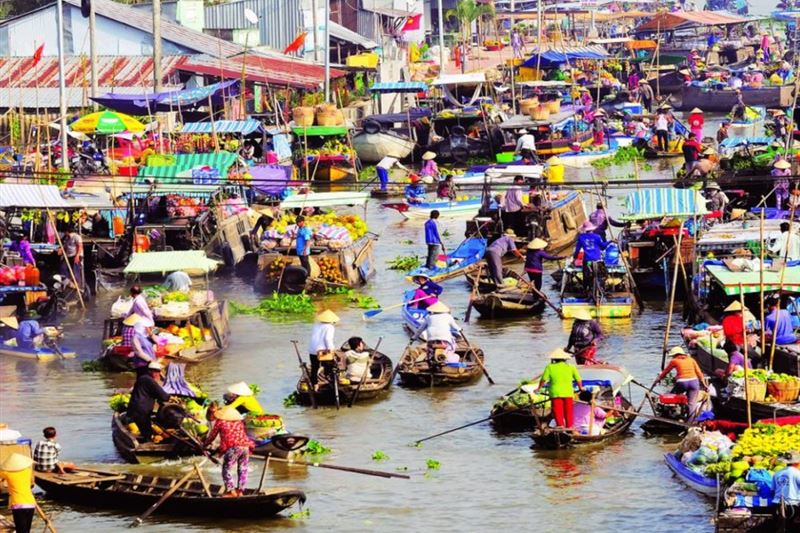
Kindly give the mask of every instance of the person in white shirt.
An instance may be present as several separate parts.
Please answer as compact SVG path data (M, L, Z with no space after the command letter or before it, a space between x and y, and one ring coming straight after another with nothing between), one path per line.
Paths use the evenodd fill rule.
M453 337L453 330L460 333L461 329L455 321L450 313L450 309L440 301L439 301L427 308L429 314L425 317L425 321L417 330L411 340L417 340L424 333L426 336L429 356L437 345L444 345L446 357L448 363L459 362L459 357L455 350L455 341Z
M528 234L525 225L525 212L522 210L530 206L523 201L523 192L524 176L514 176L513 184L506 192L502 204L503 210L501 215L506 228L513 229L517 234L524 235Z
M535 137L526 129L520 129L521 136L518 138L515 153L521 155L524 160L535 161L536 159Z
M773 244L767 249L778 258L783 259L785 256L788 261L800 259L800 236L792 231L788 222L782 222L780 226L781 233L774 238Z
M380 181L380 188L382 191L386 191L389 183L389 173L390 169L396 166L405 170L409 170L401 164L397 158L386 156L376 165L377 176Z
M164 283L164 287L171 291L189 292L192 285L191 277L184 271L176 271L168 275Z
M668 151L669 147L669 121L667 111L663 108L658 110L658 112L655 123L657 143L657 147L659 151Z
M316 322L312 328L311 337L309 345L309 354L311 362L311 374L310 378L313 386L317 385L321 356L323 361L332 361L335 357L335 324L339 322L339 317L333 312L329 310L324 310L316 316Z
M367 349L363 339L359 337L351 337L348 341L349 350L344 353L347 365L346 376L350 381L360 382L363 378L368 380L370 376L367 372L371 357L371 353Z

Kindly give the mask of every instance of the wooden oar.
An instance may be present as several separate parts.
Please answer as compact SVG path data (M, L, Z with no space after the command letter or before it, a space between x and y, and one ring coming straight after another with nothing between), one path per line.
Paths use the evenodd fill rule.
M479 267L475 276L472 289L469 300L468 307L465 313L464 320L465 322L469 322L474 301L478 291L480 283L481 276L483 269L483 262L479 266Z
M406 352L411 346L416 339L416 338L412 337L412 338L406 346L398 360L397 364L392 372L391 381L393 383L399 370L401 363L402 359Z
M357 398L361 388L363 384L366 380L373 362L374 362L375 354L379 353L378 350L383 339L383 336L380 336L377 343L375 347L370 355L368 363L362 375L358 385L349 402L347 407L351 408L354 404Z
M486 417L482 419L454 428L417 440L414 444L417 445L425 441L429 440L448 434L497 418L522 410L549 402L550 398L548 397L547 399L536 402L529 405L520 407L507 411Z
M298 340L292 340L291 343L293 344L299 363L302 372L308 383L311 402L313 410L317 408L316 396L314 388L314 383L312 382L310 372L304 360L303 360L298 347Z
M481 368L483 373L486 377L490 384L494 385L495 383L493 379L490 376L485 366L478 353L470 342L466 336L465 332L462 329L461 334L462 338L467 342L469 349L473 354L478 364Z
M620 413L633 415L642 417L665 423L688 428L696 427L695 426L681 422L653 415L649 415L636 411L624 409L612 405L596 404L596 406L610 411L615 411ZM578 403L589 403L577 400Z
M193 476L197 473L193 468L181 478L155 503L148 508L144 513L132 521L129 525L130 529L136 527L142 524L144 520L152 514L184 484ZM205 463L207 459L204 459L199 463L198 468L202 467Z
M388 478L410 479L410 476L403 474L398 474L390 472L364 469L337 465L291 459L285 459L271 456L270 461L276 461L290 464L294 464L306 466L323 468L379 477ZM253 455L250 459L257 459L266 461L269 458Z
M530 290L539 297L543 299L547 305L553 309L558 315L561 319L565 319L562 309L556 307L548 297L542 292L536 288L534 284L526 280L520 275L512 271L513 274L516 279L526 285L527 285Z
M45 523L45 532L48 528L53 533L58 533L52 523L36 501L34 504L37 512L41 518Z
M427 296L422 298L411 300L407 302L402 302L398 304L394 304L390 306L383 308L373 309L366 311L362 314L362 319L366 320L367 318L371 318L383 312L388 310L397 308L405 305L409 305L427 299Z

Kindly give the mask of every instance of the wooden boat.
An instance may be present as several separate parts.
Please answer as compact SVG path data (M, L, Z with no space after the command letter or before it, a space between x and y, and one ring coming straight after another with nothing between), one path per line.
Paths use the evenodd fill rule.
M424 266L419 267L411 271L406 274L406 279L412 282L414 277L420 274L424 274L429 277L432 281L440 281L467 274L475 270L480 262L483 258L487 244L486 239L482 238L472 237L464 240L459 245L452 253L448 254L444 260L444 265L429 269Z
M576 114L577 108L571 107L562 107L562 111L542 120L535 120L523 115L517 115L499 125L503 130L517 130L525 128L533 132L535 139L536 152L538 156L546 158L555 155L559 155L571 151L574 144L585 146L591 144L593 137L590 129L581 129L577 127L584 123L578 121ZM569 135L565 135L564 131L570 131Z
M439 364L429 365L426 342L406 346L398 366L401 384L410 387L453 386L467 384L479 378L482 373L482 369L476 358L484 359L483 351L476 346L470 347L460 338L455 349L460 358L460 362L455 364Z
M186 316L157 316L154 321L157 327L166 327L174 323L182 327L195 326L201 330L206 329L211 331L213 337L209 340L203 340L198 343L190 345L174 353L167 356L170 360L182 363L199 363L221 354L228 346L230 342L230 330L227 301L213 301L201 307L192 308ZM117 344L112 344L105 347L101 352L100 358L110 370L121 371L130 371L134 370L131 363L130 350ZM104 320L104 339L121 338L123 317L115 317Z
M603 150L587 151L581 151L577 152L571 151L563 153L558 156L564 166L572 168L589 168L592 162L608 157L612 156L617 153L617 148L608 148Z
M402 312L404 327L409 334L412 334L420 328L424 322L428 314L427 310L421 309L409 303L413 298L416 289L410 289L404 292L403 301ZM420 337L421 340L426 340L426 333L423 332ZM458 331L454 330L451 332L455 335Z
M125 415L121 413L114 413L112 417L112 439L116 449L126 461L136 464L147 464L186 457L200 455L199 449L188 441L184 441L172 438L166 438L159 443L151 442L140 442L135 435L128 428L124 421ZM257 442L253 454L266 456L270 455L282 458L287 458L291 456L307 442L308 438L299 435L289 434L281 434Z
M411 204L406 202L381 204L384 207L394 209L401 213L406 219L410 220L419 221L428 219L432 210L438 210L440 214L440 218L453 218L472 217L477 213L481 206L481 197L473 196L458 200L435 200Z
M637 415L627 414L620 414L615 423L605 428L605 433L598 435L584 435L576 433L569 429L540 426L534 430L532 437L537 447L545 449L560 449L580 444L594 444L608 441L625 435L635 419ZM633 407L625 397L619 395L620 407L632 411Z
M537 376L507 393L495 402L491 411L493 427L500 432L523 432L532 431L538 427L537 420L542 422L552 420L550 402L535 406L530 405L546 397L534 394L541 376ZM615 365L605 364L596 365L577 365L578 370L584 384L596 385L601 387L598 397L598 402L609 404L613 403L616 396L621 395L622 388L628 381L630 377L626 369Z
M715 415L719 418L729 420L736 422L747 422L747 403L745 399L737 397L718 395L712 397ZM788 403L773 403L750 401L750 410L752 419L770 419L780 417L795 417L800 415L800 402Z
M767 110L763 107L748 107L743 118L735 119L731 121L730 128L730 136L740 138L755 138L763 129Z
M36 484L47 493L48 498L84 505L141 512L158 501L177 482L174 478L152 476L130 473L79 470L69 474L36 472L34 478ZM302 505L306 498L303 492L295 488L273 487L262 489L244 489L242 497L223 497L225 486L211 484L207 486L208 493L201 479L191 479L183 484L158 509L158 513L233 518L260 518L273 516L297 503Z
M598 266L604 266L604 273L601 280L596 280L591 292L587 292L584 288L582 279L583 275L582 268L574 265L570 260L565 266L562 278L561 295L561 305L564 318L573 318L578 310L587 311L595 318L627 318L631 316L634 303L634 299L629 287L629 274L627 270L622 264L611 266L598 262Z
M0 355L14 357L22 359L41 361L46 362L61 359L74 359L77 353L67 348L63 348L58 347L54 348L44 345L38 348L32 349L26 349L8 345L4 343L0 342Z
M716 496L719 489L718 483L716 477L708 477L691 469L685 465L672 453L668 453L663 456L668 467L681 482L698 492L707 496Z
M504 288L485 294L478 293L472 304L476 311L484 318L503 318L534 315L542 313L546 302L530 290L521 284L515 287Z
M492 184L499 184L512 183L515 176L523 176L527 182L540 181L545 166L537 164L497 164L495 165L481 165L468 168L464 174L454 174L453 180L456 185L482 185L486 180Z
M385 157L393 157L397 159L404 159L410 155L417 143L411 138L392 131L386 131L370 132L365 129L353 136L352 141L353 147L362 163L372 164L377 163Z
M390 389L392 382L393 364L390 358L381 352L376 353L372 348L366 348L373 360L367 379L361 387L358 393L357 401L374 399ZM332 383L326 380L321 380L318 384L319 389L314 392L314 401L319 405L336 405L336 392ZM340 404L347 404L355 393L359 386L359 382L345 379L344 372L340 370L338 390ZM305 375L301 375L296 387L298 402L302 405L312 405L311 386ZM348 347L343 345L337 352L337 360L344 361L344 353Z
M712 89L690 85L682 87L680 97L681 104L680 109L689 110L695 107L699 107L705 112L729 112L737 102L737 97L735 91L729 88L721 89ZM742 87L742 97L746 106L757 106L769 108L786 108L792 106L794 84L776 86L766 86L758 88Z

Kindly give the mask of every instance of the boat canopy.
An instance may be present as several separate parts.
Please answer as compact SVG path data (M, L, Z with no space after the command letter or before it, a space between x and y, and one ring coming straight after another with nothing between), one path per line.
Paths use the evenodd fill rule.
M281 202L280 209L293 209L309 207L327 207L356 205L361 206L365 206L369 198L370 194L366 192L330 192L324 193L311 192L304 194L297 194L290 196Z
M472 85L486 83L485 72L474 72L476 73L458 74L447 74L441 75L432 82L432 86L457 85Z
M412 82L378 82L368 89L373 93L380 93L384 94L395 93L413 93L424 92L428 90L428 86L425 82L417 81Z
M188 172L191 179L191 170L200 167L209 167L219 172L219 178L223 179L227 176L229 168L236 162L238 155L227 151L221 151L217 153L212 152L206 153L161 155L152 156L147 160L148 166L140 168L136 182L142 183L145 178L159 178L159 183L173 183L185 181L187 176L180 176Z
M538 64L547 68L573 60L597 60L609 58L609 54L601 45L594 45L592 46L567 46L555 48L547 48L539 50L535 50L529 58L524 62L522 66L536 69Z
M636 191L629 194L626 199L626 213L621 218L625 220L638 220L660 218L668 216L677 217L685 217L708 214L709 212L706 207L706 201L700 192L692 189L660 188L653 188Z
M296 135L301 137L306 136L337 136L346 135L348 130L346 126L318 126L300 127L294 126L291 131Z
M104 107L136 116L145 115L151 112L173 112L178 110L208 105L210 98L212 106L220 105L227 99L239 94L239 80L235 79L216 83L202 87L156 93L132 94L124 94L110 93L91 99Z
M778 291L781 287L781 277L783 276L783 291L800 293L800 261L788 262L783 274L781 270L773 271L769 270L759 271L731 271L722 261L706 261L704 267L714 280L724 291L726 295L733 296L741 294L738 286L742 285L742 290L745 294L758 293L761 289L761 278L763 274L764 292ZM772 261L764 261L768 268L772 265Z
M187 251L172 251L137 253L132 254L129 264L124 269L124 274L136 274L159 273L163 275L168 273L182 270L187 271L199 271L203 273L213 272L219 267L220 263L207 257L205 252L201 250L189 250Z
M16 207L37 208L67 208L71 206L61 195L57 186L52 185L0 183L0 208Z
M184 124L180 132L182 134L198 134L202 133L209 134L216 132L218 134L233 134L248 135L255 132L264 133L261 123L257 120L253 119L245 120L222 120L214 121L213 126L211 122L192 122Z
M743 24L751 20L723 13L712 11L691 11L689 12L663 12L657 14L639 26L634 31L635 33L652 31L663 32L696 27L719 26L728 25Z

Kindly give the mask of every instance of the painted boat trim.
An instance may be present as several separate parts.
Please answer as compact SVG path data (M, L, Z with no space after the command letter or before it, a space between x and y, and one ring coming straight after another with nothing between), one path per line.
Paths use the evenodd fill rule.
M685 484L694 490L708 496L716 496L718 491L718 486L717 479L704 476L690 469L684 465L672 453L667 453L664 457L666 463L670 470Z

